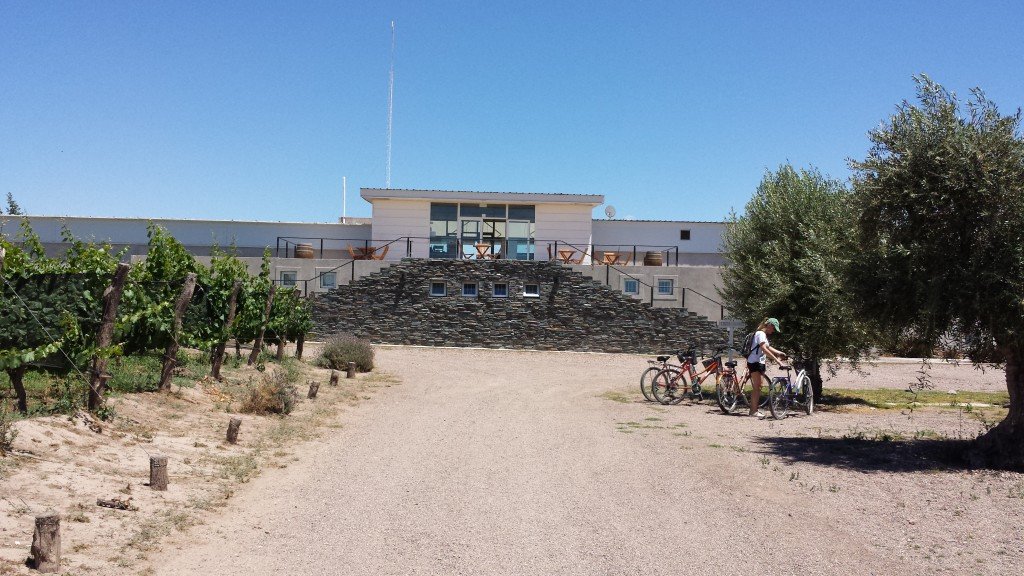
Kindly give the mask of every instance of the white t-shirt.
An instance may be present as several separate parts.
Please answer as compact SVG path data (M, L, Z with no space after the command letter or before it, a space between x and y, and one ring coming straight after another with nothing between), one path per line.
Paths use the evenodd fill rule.
M766 355L761 346L762 342L767 345L768 341L766 333L760 330L755 333L752 341L751 352L747 358L747 363L766 363Z

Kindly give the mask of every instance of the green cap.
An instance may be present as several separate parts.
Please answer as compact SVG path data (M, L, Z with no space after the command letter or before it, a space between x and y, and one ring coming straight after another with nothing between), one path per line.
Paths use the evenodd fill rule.
M770 325L774 327L776 332L781 333L781 330L779 320L775 318L768 318L766 322L766 324Z

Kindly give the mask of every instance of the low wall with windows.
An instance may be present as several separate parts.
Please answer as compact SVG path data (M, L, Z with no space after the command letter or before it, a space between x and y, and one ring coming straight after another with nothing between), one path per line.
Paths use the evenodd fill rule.
M512 260L478 261L407 259L317 297L313 305L316 336L323 337L338 333L353 334L379 343L644 353L666 352L695 346L709 351L724 345L725 332L706 319L681 308L653 308L560 264Z

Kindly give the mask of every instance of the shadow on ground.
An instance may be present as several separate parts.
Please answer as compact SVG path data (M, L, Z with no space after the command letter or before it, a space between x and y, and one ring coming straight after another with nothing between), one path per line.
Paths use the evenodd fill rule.
M838 438L796 438L762 437L755 440L769 453L788 463L810 463L864 472L912 472L947 469L967 468L967 455L971 442L966 440L944 439L901 439L852 437Z

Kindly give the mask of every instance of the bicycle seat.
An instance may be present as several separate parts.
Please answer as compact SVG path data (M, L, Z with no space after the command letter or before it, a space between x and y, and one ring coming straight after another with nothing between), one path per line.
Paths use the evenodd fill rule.
M657 356L656 358L658 362L665 362L671 357L669 356Z
M737 366L737 362L735 361L728 361L724 363L724 365L730 368L734 368Z

